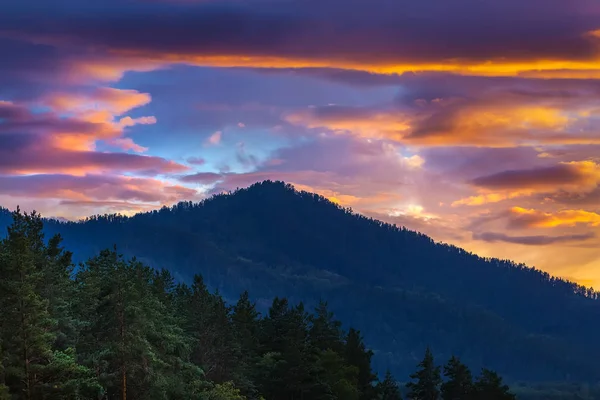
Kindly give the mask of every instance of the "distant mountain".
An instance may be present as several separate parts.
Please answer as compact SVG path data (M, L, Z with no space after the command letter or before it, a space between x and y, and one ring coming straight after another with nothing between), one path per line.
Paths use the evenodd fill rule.
M46 228L49 234L59 233L65 238L65 246L82 259L114 244L124 254L133 255L153 266L169 268L180 280L188 280L196 273L202 274L207 284L234 301L245 288L260 303L279 295L312 304L322 297L339 318L362 331L368 344L376 353L375 364L381 371L389 367L398 378L410 374L428 344L437 358L444 360L455 354L476 370L483 366L495 369L510 380L549 381L597 381L600 376L600 342L597 338L600 330L600 305L597 293L578 285L510 261L479 257L456 247L436 243L427 236L353 213L316 194L297 191L286 183L266 181L228 194L220 194L199 203L184 202L172 207L128 217L114 215L94 217L80 223L48 221ZM9 212L0 211L1 231L10 221Z

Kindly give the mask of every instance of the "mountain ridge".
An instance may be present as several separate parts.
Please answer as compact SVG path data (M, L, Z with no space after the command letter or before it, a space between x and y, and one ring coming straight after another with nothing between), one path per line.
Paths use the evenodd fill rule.
M367 344L375 350L377 367L381 370L389 367L399 376L411 370L425 346L430 345L438 357L457 354L474 366L490 366L513 380L593 380L600 376L600 369L592 363L600 350L594 339L600 320L597 293L588 288L506 260L480 257L454 246L438 243L425 235L356 214L318 195L296 191L291 185L280 182L265 181L231 193L216 195L199 203L183 202L172 207L127 217L113 215L92 217L80 222L60 222L52 219L46 225L48 234L59 233L65 238L65 246L84 258L114 244L125 254L135 255L155 267L167 267L183 280L189 280L194 272L203 274L208 284L234 300L244 286L259 301L277 295L310 303L322 298L329 301L334 312L364 332Z

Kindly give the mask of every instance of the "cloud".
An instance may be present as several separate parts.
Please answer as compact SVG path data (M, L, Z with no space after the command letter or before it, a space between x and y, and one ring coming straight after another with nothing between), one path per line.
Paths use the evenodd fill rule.
M95 172L135 172L146 175L155 175L163 173L179 173L187 171L188 167L160 157L121 153L100 152L85 150L69 150L53 146L53 143L43 136L32 134L0 134L0 173L7 174L66 173L78 175Z
M150 178L137 178L121 176L86 175L82 176L76 176L61 174L38 174L22 176L0 176L0 187L2 187L2 194L17 197L34 197L48 199L59 199L63 202L77 202L81 203L88 202L124 201L146 203L155 203L154 206L173 203L180 200L194 198L197 194L195 190L181 186L169 184L159 180Z
M133 142L134 141L130 138L117 138L115 139L114 139L109 142L110 144L127 151L127 150L131 150L135 152L140 153L146 152L149 148L141 146Z
M314 129L378 139L388 139L416 146L470 146L503 147L553 145L594 144L600 143L595 120L595 109L600 109L600 85L593 81L555 81L529 80L518 78L497 78L463 77L444 74L406 74L395 78L401 89L395 102L370 106L323 105L294 110L283 117L288 123Z
M209 145L216 145L220 144L222 137L222 132L220 131L215 131L206 141L206 143Z
M187 183L211 184L213 184L219 181L223 178L222 174L210 172L202 172L198 173L181 177L181 181Z
M545 236L541 235L537 236L512 236L501 233L487 232L477 233L473 234L473 239L488 242L502 242L533 246L576 242L583 241L595 238L595 234L590 233L555 236Z
M198 157L190 157L186 159L186 162L193 165L204 165L206 162L206 160L202 158Z
M548 195L559 192L576 193L588 193L594 191L600 183L600 165L590 161L580 161L576 162L563 162L553 166L519 170L509 170L473 179L470 184L479 190L480 194L455 201L452 206L467 205L472 206L498 202L509 199L536 194Z
M97 141L106 141L140 151L143 147L133 143L132 139L120 138L124 133L124 128L140 124L151 124L156 122L155 117L141 117L133 119L127 116L116 122L115 118L135 107L147 104L149 97L134 91L121 90L106 88L100 88L89 94L76 94L58 93L46 95L30 104L5 101L0 102L0 114L2 121L0 128L0 134L37 134L45 142L49 143L51 147L69 150L94 150ZM44 112L33 112L37 107L41 107Z
M595 186L600 180L600 165L590 161L584 161L580 162L566 162L553 166L549 167L525 170L514 170L504 171L496 174L480 177L475 179L470 183L477 187L489 189L518 189L541 188L543 189L555 187L574 186L578 187L585 186Z
M598 9L593 0L581 0L575 3L556 0L531 0L525 3L514 0L502 2L467 0L459 6L452 6L439 0L395 4L382 0L345 2L342 8L337 0L327 0L319 2L259 1L250 5L236 1L205 2L162 5L149 3L126 7L118 2L109 2L103 10L91 5L76 4L31 12L35 7L13 8L0 19L4 35L71 48L88 48L114 57L115 61L81 59L75 71L83 70L108 79L120 78L124 70L152 68L178 63L226 67L233 66L290 68L307 67L330 67L389 73L412 71L445 71L474 75L513 76L524 73L550 74L554 71L574 70L590 75L598 73L598 36L592 33L598 30Z
M585 225L594 227L600 225L600 214L583 210L563 210L556 212L545 212L533 209L527 209L519 207L514 207L510 209L509 220L509 226L513 228L551 228L563 226L568 226Z
M157 121L155 117L151 116L142 117L134 118L127 116L128 117L124 117L119 120L119 125L123 127L128 127L133 126L138 124L147 125L155 124Z
M344 206L351 206L363 211L377 211L384 213L390 209L406 206L405 201L417 204L428 199L429 183L436 185L435 179L426 180L422 178L427 161L417 154L404 154L402 148L392 143L379 142L341 136L322 136L303 143L278 149L266 159L260 160L247 154L243 147L238 147L238 160L250 172L204 172L180 177L182 182L195 182L214 186L210 193L226 191L245 186L265 179L286 181L301 189L318 193ZM429 182L423 184L423 193L415 193L420 190L418 182ZM410 197L404 198L404 191L410 193Z
M132 126L141 123L155 123L154 117L141 117L133 119L127 116L115 122L115 118L132 109L149 103L149 96L136 91L105 88L98 88L89 93L54 93L46 95L31 103L17 103L9 101L0 101L0 155L0 172L6 174L57 173L72 173L80 175L88 172L111 171L135 171L146 174L181 172L186 171L187 167L159 157L132 155L134 154L100 152L96 151L96 143L100 141L122 149L143 152L149 149L135 143L132 139L123 137L125 126ZM37 111L35 107L41 107L42 111Z
M41 99L42 103L51 107L56 111L69 113L80 112L104 110L118 116L123 114L133 109L151 103L151 96L147 93L141 93L135 90L118 89L107 87L98 87L89 92L60 92L48 94Z

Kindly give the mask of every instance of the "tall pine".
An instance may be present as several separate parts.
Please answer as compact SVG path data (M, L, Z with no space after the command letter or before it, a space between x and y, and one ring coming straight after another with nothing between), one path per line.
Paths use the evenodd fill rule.
M444 368L444 375L447 381L443 383L441 387L442 398L445 400L469 400L473 399L474 389L471 372L467 366L460 362L458 358L453 355Z
M360 397L361 400L369 400L375 398L376 394L375 384L377 377L373 372L371 366L371 359L373 355L372 351L367 349L364 343L360 331L350 328L346 336L346 340L344 352L346 360L350 365L355 366L358 370L357 382L358 388L361 394Z
M439 366L435 366L433 355L430 348L428 346L423 360L418 364L419 370L410 376L413 381L408 383L407 387L409 390L408 399L419 400L438 400L440 393L439 387L441 383L440 368Z
M399 386L389 370L387 370L383 381L378 384L379 400L402 400Z
M73 321L73 283L70 279L71 267L70 253L65 252L60 245L61 241L59 236L52 237L47 245L44 240L43 223L38 213L21 213L18 208L13 214L13 224L8 228L7 236L0 244L0 271L2 275L0 282L0 306L3 311L0 318L0 350L2 355L0 373L0 392L10 392L14 397L23 399L54 398L68 399L97 397L99 388L89 370L79 364L73 347L76 339L76 325Z
M475 400L512 400L516 399L515 395L511 393L509 387L503 383L502 379L495 371L483 368L480 375L476 380L475 385Z

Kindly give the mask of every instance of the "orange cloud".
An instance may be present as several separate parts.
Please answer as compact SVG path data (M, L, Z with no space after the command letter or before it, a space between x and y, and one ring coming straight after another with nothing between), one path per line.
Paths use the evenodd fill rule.
M339 134L353 134L361 137L392 140L412 145L429 146L447 146L451 145L495 147L536 146L543 144L585 144L600 143L600 137L586 126L592 117L595 104L583 101L592 94L579 94L582 100L573 95L566 101L559 92L551 92L544 97L512 93L507 89L503 92L495 93L490 89L487 91L469 93L462 97L435 98L431 100L417 99L406 105L391 105L386 108L331 106L311 107L284 115L286 122L310 128L323 128Z
M116 138L109 143L124 150L131 150L138 153L142 153L148 150L148 148L144 147L141 146L133 142L134 141L130 138Z
M121 115L135 108L148 104L151 100L151 96L146 93L141 93L135 90L128 90L105 87L100 87L89 93L55 93L48 95L43 99L43 103L48 105L58 112L77 113L75 112L104 110L115 115Z
M548 213L537 210L518 207L514 207L510 209L511 226L543 228L550 228L562 226L574 226L580 224L590 226L600 226L600 214L583 210L562 210L555 213Z
M581 161L579 162L563 162L551 167L523 170L506 171L491 175L479 177L470 182L474 187L478 188L479 194L455 201L452 206L468 205L475 206L502 201L535 194L549 194L561 192L570 193L589 193L596 189L600 183L600 165L592 161Z
M301 125L311 128L326 128L338 133L350 132L363 137L372 138L387 138L400 141L404 137L410 133L410 116L393 110L374 110L348 107L330 106L319 108L310 108L307 110L299 111L286 115L285 119L292 124Z
M140 124L156 124L156 118L152 116L133 118L126 116L116 119L120 116L135 108L148 104L151 100L150 94L129 90L102 87L90 92L63 92L48 94L37 102L42 105L51 107L55 113L68 116L72 119L95 124L96 128L93 132L65 132L57 131L52 133L52 145L57 148L68 150L94 150L97 140L105 140L120 147L140 152L146 151L148 149L135 143L129 138L121 138L124 132L124 128Z
M405 73L432 72L444 72L466 76L486 76L503 77L534 76L545 79L562 78L571 71L571 79L594 79L600 76L600 57L583 61L567 60L533 59L525 61L515 61L504 59L470 60L462 59L449 59L438 62L402 62L384 59L373 62L366 61L354 62L341 58L298 57L264 56L240 53L239 54L218 55L163 53L131 49L127 50L112 50L116 60L123 60L109 63L105 61L82 61L74 67L80 74L88 74L107 81L118 81L129 69L148 70L164 68L170 65L183 64L204 67L220 67L224 68L243 67L274 69L305 68L331 68L361 71L386 75L400 75Z

